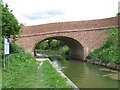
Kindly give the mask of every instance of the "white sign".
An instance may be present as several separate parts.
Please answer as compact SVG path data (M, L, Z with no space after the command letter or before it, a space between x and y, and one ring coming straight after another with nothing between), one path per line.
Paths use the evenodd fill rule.
M5 38L4 39L4 55L6 55L10 54L10 48L9 50L10 44L10 39L8 38L9 39Z

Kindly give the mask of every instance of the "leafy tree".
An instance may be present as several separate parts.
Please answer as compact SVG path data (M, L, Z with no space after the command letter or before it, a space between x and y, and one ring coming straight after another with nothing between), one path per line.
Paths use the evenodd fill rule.
M4 44L3 36L8 37L10 37L10 35L14 35L14 36L18 34L19 34L20 28L20 26L17 20L13 14L12 15L12 10L9 10L7 3L6 5L3 5L3 4L2 0L0 0L0 35L1 33L0 37L1 35L0 39L0 43L2 43L0 46L0 53L1 51L0 55L1 53L3 57L3 42Z
M118 15L116 16L120 16L120 12L116 14Z
M40 42L36 47L37 49L41 49L45 50L49 48L48 41L42 41L44 42Z
M50 45L50 49L54 49L54 50L64 46L65 44L61 41L53 39L52 41L51 39Z
M1 0L0 5L2 9L2 35L9 37L11 35L15 35L19 34L20 28L20 26L14 15L12 14L12 10L9 10L7 3L5 6L4 6ZM1 22L0 21L0 23L1 23Z
M3 34L2 33L2 5L0 0L0 34ZM2 35L0 35L0 36L1 36Z
M44 49L42 50L50 49L55 50L61 47L65 46L66 45L62 42L58 40L54 39L52 40L46 40L42 42L39 43L36 47L36 49Z

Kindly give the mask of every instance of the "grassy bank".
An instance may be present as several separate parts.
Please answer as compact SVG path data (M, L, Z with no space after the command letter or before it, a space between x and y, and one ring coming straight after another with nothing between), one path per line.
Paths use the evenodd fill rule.
M53 67L48 61L44 61L43 63L37 62L35 60L31 55L27 53L21 48L14 44L12 44L11 52L12 54L10 56L11 65L10 63L10 69L8 72L8 68L6 65L6 70L2 70L2 87L5 88L70 88L71 86L67 84L67 83L64 79ZM6 62L7 64L7 60L6 58Z
M118 43L118 32L117 28L112 28L105 33L105 34L109 34L110 35L108 39L104 42L102 46L95 50L87 56L87 58L93 61L100 61L106 63L112 62L118 64L120 64L120 57L118 53L119 52Z

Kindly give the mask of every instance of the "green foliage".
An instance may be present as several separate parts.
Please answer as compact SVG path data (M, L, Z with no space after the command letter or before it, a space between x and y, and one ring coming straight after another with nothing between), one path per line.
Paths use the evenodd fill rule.
M120 12L116 14L118 15L116 16L120 16Z
M71 88L71 86L67 84L64 78L60 76L60 75L54 67L53 69L52 63L51 65L49 61L45 61L42 66L43 67L44 67L43 71L44 70L43 72L44 76L43 78L48 82L44 84L46 84L46 88ZM49 75L49 76L48 77L48 75Z
M0 36L2 33L2 29L1 31L2 27L2 3L1 5L2 2L0 0Z
M0 47L1 51L1 55L3 56L4 50L3 51L4 47L4 43L3 45L4 41L3 38L4 40L3 36L1 39L2 39L0 43L1 43Z
M63 56L63 54L68 55L69 53L69 47L65 45L66 46L64 46L58 49L60 50L58 50Z
M36 49L38 53L43 53L43 51L44 51L46 55L48 51L49 52L53 51L52 53L54 56L53 52L55 53L56 51L56 54L67 55L69 52L69 47L62 42L58 40L52 39L54 40L46 40L42 42L39 43L36 47ZM46 50L46 51L45 52L45 50Z
M118 53L119 50L118 45L118 30L116 28L112 27L111 29L106 32L106 34L110 35L108 39L105 41L101 47L95 50L93 51L95 52L90 53L87 57L88 59L95 60L99 60L106 63L111 62L120 63L120 57Z
M2 22L2 31L2 35L9 37L10 35L14 35L19 34L20 27L18 22L12 13L12 11L10 11L7 4L6 5L5 7L2 3L1 1L0 4L0 5L2 9L2 21L1 20L0 23Z
M59 48L65 45L63 42L53 39L54 40L46 40L39 43L36 47L36 49L44 49L42 50L54 49L54 50Z
M60 41L56 40L52 40L50 43L50 49L57 49L61 47L62 46L64 46L64 43Z
M15 42L11 42L13 43L10 43L10 51L11 55L13 53L19 53L23 52L23 49L17 45L16 46Z
M0 15L1 13L0 18L0 26L1 30L0 28L0 34L2 34L0 38L1 39L0 42L1 40L0 44L1 43L3 44L0 45L1 49L0 48L2 56L3 57L4 50L2 49L4 49L3 45L4 47L3 43L4 44L4 39L3 41L4 37L4 36L8 38L9 37L11 36L9 35L15 35L19 34L20 27L18 22L12 13L12 11L10 11L7 4L4 6L1 0L0 3L0 12L1 10ZM11 50L12 52L14 48L11 48Z
M45 50L49 48L48 41L44 41L42 42L36 46L36 49L41 49Z

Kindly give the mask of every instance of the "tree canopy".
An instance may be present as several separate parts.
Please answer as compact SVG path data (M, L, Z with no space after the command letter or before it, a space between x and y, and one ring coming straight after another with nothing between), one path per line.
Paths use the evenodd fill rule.
M19 34L20 28L20 26L17 20L13 14L12 15L12 10L9 10L8 6L6 3L5 7L1 1L0 2L0 6L2 10L2 20L0 20L0 23L2 23L2 35L9 37L11 35L15 35Z

